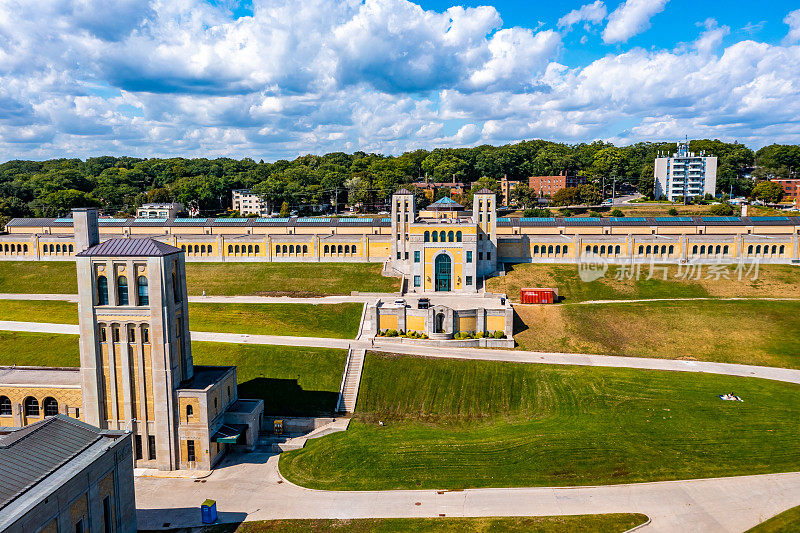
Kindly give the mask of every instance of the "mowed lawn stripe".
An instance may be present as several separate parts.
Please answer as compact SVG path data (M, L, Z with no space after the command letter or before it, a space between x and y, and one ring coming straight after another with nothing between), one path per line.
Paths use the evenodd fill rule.
M186 264L187 289L190 295L201 295L205 289L207 295L278 295L303 296L348 295L353 291L370 292L394 292L399 290L399 279L380 276L382 265L377 263L190 263ZM76 268L74 261L0 261L0 293L32 293L77 294Z
M800 426L796 423L800 400L800 386L749 378L626 369L533 365L479 361L443 360L368 353L355 418L348 431L308 442L304 449L281 455L281 473L294 483L318 489L349 490L590 485L796 471L800 466ZM717 395L734 391L744 399L743 403L722 401Z
M333 349L223 343L193 342L191 346L195 365L236 365L239 384L239 393L241 397L264 399L266 415L303 416L329 415L335 410L339 387L346 357L346 351ZM78 335L59 335L0 331L0 366L17 366L76 367L80 365Z
M190 328L195 331L337 338L354 338L358 330L363 304L352 303L316 305L310 304L223 304L189 303ZM52 301L0 300L0 320L78 324L77 303Z
M561 306L522 306L515 308L518 316L515 338L520 349L528 350L676 359L692 359L717 362L793 368L800 368L800 338L795 333L800 327L800 302L770 301L690 301L686 302L658 302Z

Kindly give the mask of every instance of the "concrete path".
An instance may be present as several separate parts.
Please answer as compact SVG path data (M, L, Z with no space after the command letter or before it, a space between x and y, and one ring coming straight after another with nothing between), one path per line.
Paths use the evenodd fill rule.
M170 527L200 526L199 504L207 498L215 499L223 521L301 518L369 518L463 516L533 516L625 512L645 513L652 521L642 531L657 532L701 531L706 532L741 532L778 513L800 504L800 473L590 487L548 488L475 489L460 491L411 490L353 492L312 490L293 485L281 477L276 454L256 453L228 456L203 483L182 479L137 478L135 484L139 529L161 529L167 521Z
M358 348L386 352L442 358L528 363L588 366L710 373L746 377L754 377L800 384L800 370L749 365L694 361L568 353L472 348L452 348L428 346L421 344L403 344L383 338L376 339L373 347L371 340L360 340L313 337L301 337L205 332L192 332L191 337L193 341L334 348L340 349ZM78 334L78 325L26 322L0 321L0 330L71 334Z

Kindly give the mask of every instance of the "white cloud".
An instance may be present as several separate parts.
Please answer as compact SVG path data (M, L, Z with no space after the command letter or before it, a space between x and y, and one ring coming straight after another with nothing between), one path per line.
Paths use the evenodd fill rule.
M565 27L569 29L574 25L583 21L593 24L598 24L604 20L607 14L607 10L605 5L602 0L597 0L593 3L584 5L578 9L572 10L558 20L557 25L560 28Z
M723 38L730 33L730 28L726 26L719 27L716 20L708 18L704 23L705 30L694 44L695 49L700 53L707 54L716 51L722 43Z
M790 29L784 40L784 43L791 44L800 41L800 8L791 12L784 18L783 22L788 25L789 25Z
M609 21L601 36L606 44L624 42L651 27L650 20L654 15L663 11L668 0L627 0L609 15Z

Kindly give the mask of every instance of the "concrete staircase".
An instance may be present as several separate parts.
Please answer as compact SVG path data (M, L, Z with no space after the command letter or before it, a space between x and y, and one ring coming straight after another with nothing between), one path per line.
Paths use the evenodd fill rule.
M337 407L337 411L343 413L352 413L355 409L366 350L350 348L342 381L340 388L339 401Z

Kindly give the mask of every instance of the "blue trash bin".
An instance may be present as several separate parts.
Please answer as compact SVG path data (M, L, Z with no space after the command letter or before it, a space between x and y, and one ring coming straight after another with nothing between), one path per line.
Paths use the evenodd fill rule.
M216 502L210 499L206 499L201 506L201 517L202 523L207 524L214 524L217 520L217 515Z

